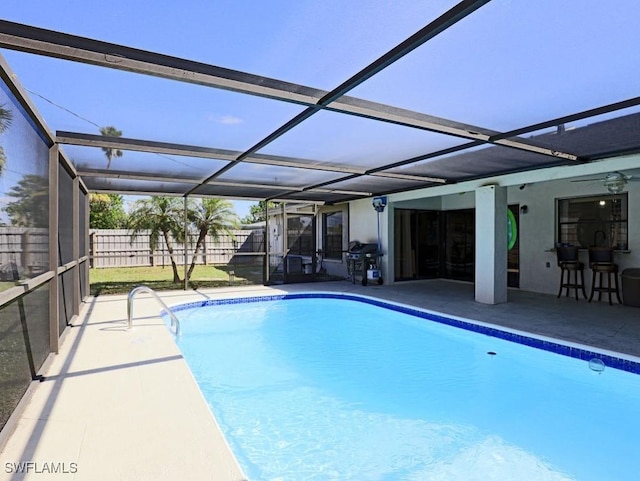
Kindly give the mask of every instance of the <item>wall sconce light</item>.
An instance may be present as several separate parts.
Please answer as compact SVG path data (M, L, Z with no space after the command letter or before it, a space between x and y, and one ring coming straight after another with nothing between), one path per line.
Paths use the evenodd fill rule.
M528 206L526 205L522 205L520 208L521 215L522 214L526 214L528 211Z

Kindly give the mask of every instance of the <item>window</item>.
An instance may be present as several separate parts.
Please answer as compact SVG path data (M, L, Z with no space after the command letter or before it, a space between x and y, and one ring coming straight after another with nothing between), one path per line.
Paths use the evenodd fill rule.
M582 248L587 248L593 246L601 246L624 250L628 249L628 222L627 193L615 195L607 195L561 199L557 200L557 242L575 245Z
M323 239L324 259L342 259L343 227L343 215L342 211L323 214Z

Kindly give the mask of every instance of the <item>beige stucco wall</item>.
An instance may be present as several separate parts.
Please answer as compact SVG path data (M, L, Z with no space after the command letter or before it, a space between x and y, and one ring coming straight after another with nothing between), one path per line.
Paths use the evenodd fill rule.
M507 204L528 205L528 212L520 216L519 234L520 238L520 289L543 293L556 293L558 287L560 272L556 265L555 254L552 250L556 237L556 199L562 198L606 194L606 189L600 181L586 182L571 182L576 178L592 177L601 179L607 172L618 171L633 173L636 168L638 173L634 178L640 181L640 154L577 166L560 167L462 183L389 195L387 208L381 218L382 242L384 255L383 266L386 283L392 282L393 276L393 251L394 247L393 232L393 213L396 208L444 210L471 208L475 207L475 190L482 185L492 182L507 187ZM621 271L628 267L640 267L640 182L631 180L624 190L628 192L629 234L629 253L619 253L616 258ZM371 204L371 198L350 202L349 239L363 242L376 242L376 214ZM590 287L590 270L585 271L587 286Z

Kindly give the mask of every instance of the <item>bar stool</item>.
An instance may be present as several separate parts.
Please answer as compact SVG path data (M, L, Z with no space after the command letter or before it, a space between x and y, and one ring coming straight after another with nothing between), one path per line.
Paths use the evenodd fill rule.
M558 266L561 268L561 274L560 287L557 298L561 297L562 289L566 289L566 295L568 298L570 289L574 289L576 301L578 298L578 290L581 290L585 299L587 299L584 283L584 264L579 261L578 254L579 254L578 247L572 246L560 246L556 248ZM574 272L574 281L571 283L571 272ZM580 274L580 282L578 279L578 271ZM566 282L565 279L565 271L566 273Z
M604 247L591 247L589 250L589 265L592 271L592 282L591 293L588 301L591 302L596 291L598 292L598 301L600 301L603 292L607 292L609 304L612 305L611 294L615 293L619 304L622 303L619 292L618 275L618 266L613 261L613 249ZM607 285L603 286L603 274L607 273ZM598 282L596 285L596 274L600 274L597 278ZM614 281L612 286L612 275Z

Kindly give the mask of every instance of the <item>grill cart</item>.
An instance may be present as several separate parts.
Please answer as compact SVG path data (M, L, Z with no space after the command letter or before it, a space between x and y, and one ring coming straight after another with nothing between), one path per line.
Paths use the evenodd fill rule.
M380 216L387 204L387 198L383 196L381 197L374 197L372 204L377 214L377 244L370 243L362 244L356 241L353 246L349 249L347 256L348 264L348 271L353 284L356 282L356 278L359 278L363 286L367 285L368 281L377 281L378 284L383 284L383 279L381 273L381 259L382 255L380 225Z
M355 283L358 279L364 287L368 282L376 280L380 285L383 282L380 274L379 261L381 254L376 244L371 243L363 244L356 242L347 254L349 271L352 283Z

